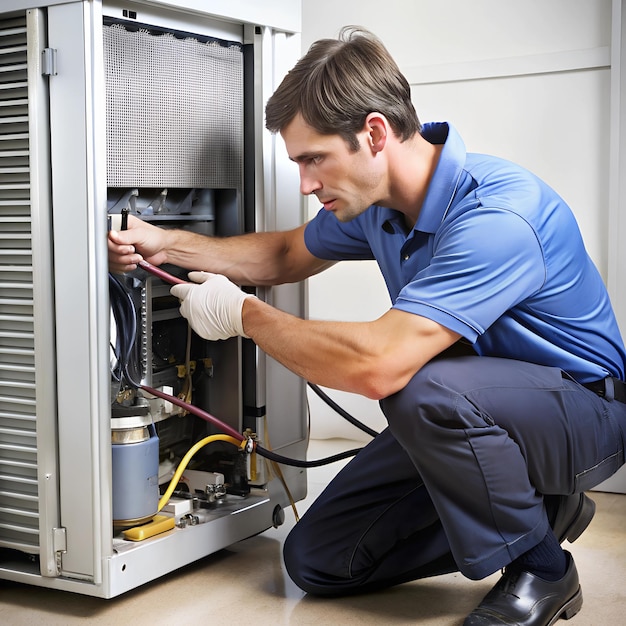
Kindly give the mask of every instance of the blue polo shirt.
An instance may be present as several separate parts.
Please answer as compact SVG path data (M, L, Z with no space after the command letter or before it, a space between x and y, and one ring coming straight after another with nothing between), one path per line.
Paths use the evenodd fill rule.
M626 354L604 283L587 253L574 216L564 200L532 173L507 161L489 156L467 153L463 141L454 128L446 123L424 125L423 135L432 144L445 144L415 227L409 231L400 212L374 204L351 222L343 223L323 208L305 229L305 242L309 251L318 258L330 260L376 260L385 279L394 308L429 318L467 338L479 355L504 357L559 367L581 382L590 382L611 375L624 379Z

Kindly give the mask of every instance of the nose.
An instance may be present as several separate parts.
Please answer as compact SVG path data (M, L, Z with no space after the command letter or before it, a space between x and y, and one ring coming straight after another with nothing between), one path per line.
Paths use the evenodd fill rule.
M300 168L300 190L301 194L306 195L310 195L314 193L318 190L322 188L321 182L315 178L310 176L306 174L303 168Z

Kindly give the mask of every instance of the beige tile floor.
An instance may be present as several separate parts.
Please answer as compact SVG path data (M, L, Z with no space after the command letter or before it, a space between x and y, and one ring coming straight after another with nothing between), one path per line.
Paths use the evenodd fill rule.
M50 626L78 624L153 626L197 623L218 626L259 625L263 626L350 625L403 625L458 626L497 579L498 574L479 582L472 582L457 574L410 583L367 596L329 600L308 597L289 580L282 565L281 544L295 519L289 510L285 524L199 561L161 579L112 600L104 600L0 580L0 624L11 626L41 625ZM584 594L584 608L573 620L559 623L575 626L617 626L626 624L626 495L594 493L598 511L588 531L573 545L566 544L576 559ZM297 506L300 514L339 467L335 465L309 471L309 497ZM331 440L311 442L310 457L315 458L354 446L354 442Z

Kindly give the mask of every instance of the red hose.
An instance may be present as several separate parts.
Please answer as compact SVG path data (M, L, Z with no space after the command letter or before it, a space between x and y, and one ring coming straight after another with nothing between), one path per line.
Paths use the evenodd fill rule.
M138 264L139 267L159 278L165 282L173 285L176 284L185 284L188 282L172 275L165 271L155 266L144 260L141 260Z
M150 394L168 401L201 418L208 422L212 423L219 428L225 433L235 438L239 441L243 441L245 438L242 434L209 413L175 396L163 392L147 385L140 385L140 388L146 391Z

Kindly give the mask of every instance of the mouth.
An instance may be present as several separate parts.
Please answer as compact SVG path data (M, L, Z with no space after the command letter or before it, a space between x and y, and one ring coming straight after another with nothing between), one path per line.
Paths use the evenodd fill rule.
M326 211L331 211L336 207L334 207L336 200L337 199L332 199L330 200L322 201L323 206Z

